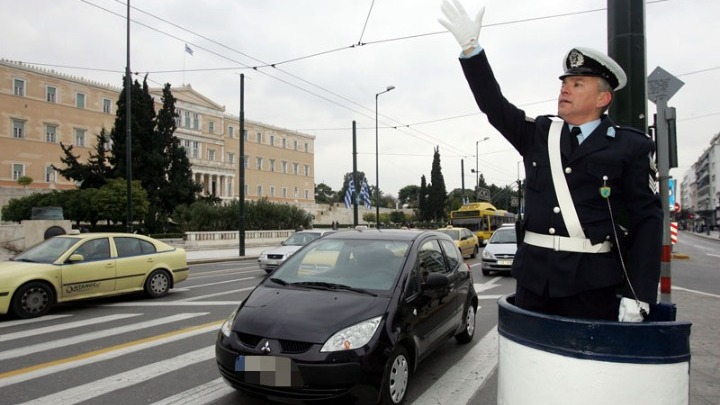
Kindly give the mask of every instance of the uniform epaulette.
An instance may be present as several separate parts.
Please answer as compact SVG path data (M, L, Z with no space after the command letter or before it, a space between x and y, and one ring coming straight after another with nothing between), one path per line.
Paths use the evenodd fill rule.
M526 123L527 122L534 123L535 121L535 119L531 117L527 116L525 118Z

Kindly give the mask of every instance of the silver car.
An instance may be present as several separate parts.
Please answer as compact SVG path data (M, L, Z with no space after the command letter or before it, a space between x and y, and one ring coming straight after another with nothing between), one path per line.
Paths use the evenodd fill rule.
M284 263L287 258L312 241L335 231L331 230L309 230L305 231L300 231L296 232L280 244L282 246L263 251L258 258L259 267L269 273Z
M514 227L507 227L503 226L496 230L492 235L484 249L481 258L483 275L488 275L492 272L505 272L510 273L512 265L517 248L517 244L516 231Z

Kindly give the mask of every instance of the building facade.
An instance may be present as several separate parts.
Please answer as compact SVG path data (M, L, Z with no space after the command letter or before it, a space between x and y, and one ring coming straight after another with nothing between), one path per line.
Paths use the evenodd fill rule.
M693 220L695 224L716 226L720 226L720 132L712 138L709 146L692 166L690 170L685 173L681 187L682 199L684 205L683 209L689 209L693 214Z
M0 205L5 205L11 196L17 195L17 189L28 189L37 191L71 189L78 185L59 176L54 167L62 167L61 158L63 154L60 143L74 146L73 152L84 163L95 148L96 137L104 127L109 134L114 123L120 88L16 62L1 60L0 65ZM239 163L245 161L245 200L254 200L265 197L274 202L290 203L305 207L314 206L314 136L245 119L244 146L244 159L240 159L239 117L225 113L225 108L188 86L171 89L176 100L176 134L189 157L195 181L203 186L202 196L215 196L225 201L237 199L240 193ZM155 99L156 109L160 110L162 88L149 90ZM33 182L20 184L29 177Z

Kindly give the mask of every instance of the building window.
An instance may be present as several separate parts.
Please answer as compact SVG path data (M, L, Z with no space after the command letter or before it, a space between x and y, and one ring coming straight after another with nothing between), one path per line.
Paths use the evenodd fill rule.
M309 177L310 175L310 169L309 165L305 164L307 165L304 165L304 173L306 177Z
M14 119L12 120L13 124L13 137L16 138L20 139L24 138L24 131L25 121L21 120Z
M209 121L208 123L209 133L214 134L215 132L215 122L213 121Z
M282 148L286 148L287 146L287 141L284 137L282 140Z
M85 97L86 97L84 93L78 93L80 92L76 93L76 107L79 108L85 108L86 102Z
M56 87L50 86L46 86L46 101L50 103L56 103L57 101L57 91Z
M263 133L259 132L257 134L257 143L262 143L262 134Z
M232 179L231 177L228 181L227 188L227 196L232 197L233 195L233 184Z
M185 114L185 118L184 127L189 129L191 126L191 118L190 113L189 111L185 111L184 116Z
M306 143L304 145L304 150L307 154L309 151L309 145L310 144Z
M298 141L296 140L293 141L294 149L295 150L297 151L298 149Z
M274 146L275 141L275 137L274 135L270 135L269 141L269 145L272 146Z
M234 127L230 126L228 128L228 134L230 138L234 138Z
M213 149L208 149L208 160L211 161L215 161L216 153L217 152Z
M270 159L269 164L270 162L270 170L271 172L275 172L275 159Z
M310 190L306 189L304 191L304 197L306 200L309 199L309 191Z
M112 103L111 99L103 98L102 102L103 106L103 113L110 114L112 113L112 107L111 109ZM177 126L177 121L176 124Z
M299 191L297 187L294 187L293 196L294 198L298 198L299 194Z
M180 109L176 109L176 115L174 118L175 122L175 126L178 128L180 128L182 124L182 112Z
M257 196L262 196L263 189L262 185L258 185L257 188Z
M48 183L55 183L57 179L57 173L53 165L50 165L46 167L45 174L45 181Z
M75 132L75 140L74 145L77 146L84 146L85 144L85 135L86 131L83 129L77 129L76 127Z
M17 180L21 177L24 176L24 165L22 164L13 164L12 167L12 179L16 181Z
M257 157L256 160L256 166L257 170L262 170L263 160L263 158L261 157Z
M282 163L282 173L287 174L288 172L288 162L284 161Z
M197 113L193 113L193 129L198 130L200 129L199 116L199 114Z
M297 163L293 163L293 174L298 175L299 173L299 164Z
M57 140L57 126L51 125L47 125L45 126L46 138L46 142L51 143L55 143Z
M233 164L235 163L235 154L230 152L228 152L227 155L227 159L228 163Z
M275 186L270 186L270 197L275 197Z
M249 157L248 155L244 155L243 160L243 166L246 170L247 169L249 168Z
M14 79L13 83L13 87L14 95L19 96L25 96L25 81L21 79Z
M247 130L243 130L243 135L244 141L248 141L249 140L248 136L248 132Z
M287 198L287 189L288 188L284 187L282 189L282 196L283 198Z
M243 188L244 192L244 194L246 197L249 193L249 185L247 184L245 184Z
M200 142L196 141L193 141L192 144L192 155L191 153L192 158L199 159L201 154L200 146Z

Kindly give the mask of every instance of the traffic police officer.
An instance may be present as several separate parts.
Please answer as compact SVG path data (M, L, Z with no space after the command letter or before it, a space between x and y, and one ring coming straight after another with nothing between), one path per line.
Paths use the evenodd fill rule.
M484 8L471 20L458 0L444 0L442 8L445 18L439 21L455 36L463 51L460 62L476 102L491 123L523 156L526 175L524 237L513 262L512 273L517 281L515 305L529 310L577 318L639 322L649 310L649 304L656 302L660 268L662 225L662 211L657 189L652 140L640 131L615 125L605 113L617 91L626 85L626 76L621 67L610 58L595 50L577 47L569 51L563 60L564 71L558 103L558 118L552 116L526 117L525 113L505 99L491 69L485 51L478 42ZM622 296L619 307L617 301L618 289Z

